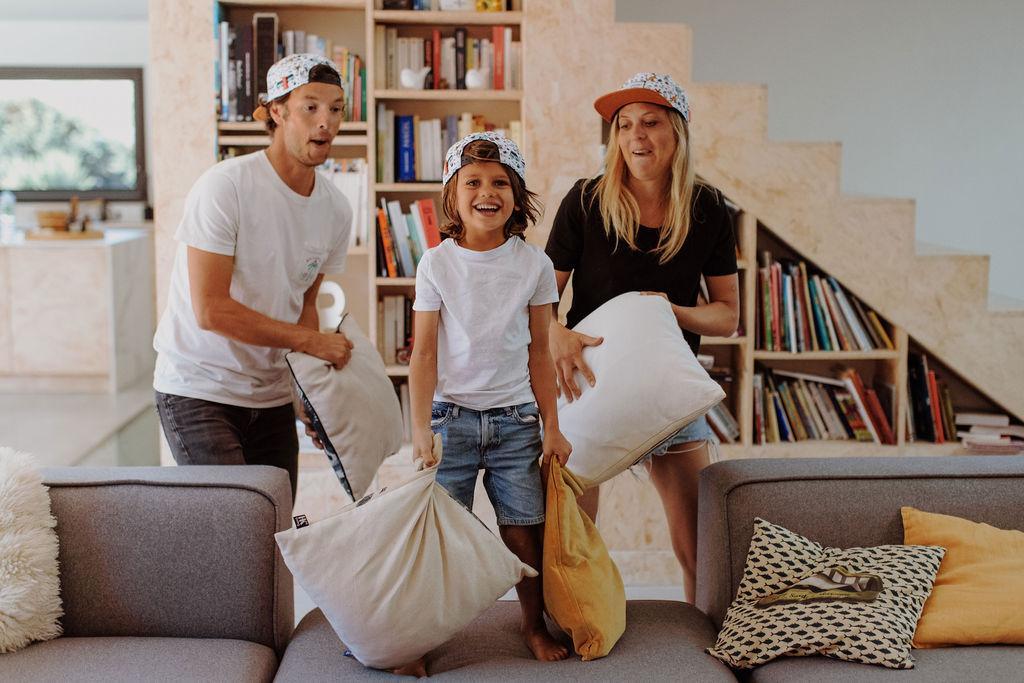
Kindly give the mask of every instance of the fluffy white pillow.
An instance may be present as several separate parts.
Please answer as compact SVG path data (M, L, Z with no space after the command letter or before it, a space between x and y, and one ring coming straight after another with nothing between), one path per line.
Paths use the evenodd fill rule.
M380 355L350 315L345 315L338 329L353 343L351 359L340 371L324 360L299 352L289 352L286 357L306 412L325 447L327 456L347 493L355 500L365 493L383 460L400 449L403 438L403 421L399 402Z
M63 614L59 592L58 539L54 529L56 521L51 514L49 496L30 455L0 447L0 653L13 652L35 641L50 640L63 632L58 620Z
M536 572L517 558L486 526L435 482L436 466L419 472L397 487L381 490L327 518L304 527L280 532L275 536L286 563L300 585L323 612L352 655L367 667L392 668L412 662L458 633L525 576L537 576Z
M605 339L601 345L584 349L583 355L596 377L596 386L590 387L580 373L576 372L576 380L582 391L581 397L570 403L562 396L558 402L560 429L574 447L568 466L584 486L592 487L617 475L678 430L697 419L725 397L725 393L700 365L685 340L669 304L664 298L631 292L623 294L605 303L574 327L575 331Z

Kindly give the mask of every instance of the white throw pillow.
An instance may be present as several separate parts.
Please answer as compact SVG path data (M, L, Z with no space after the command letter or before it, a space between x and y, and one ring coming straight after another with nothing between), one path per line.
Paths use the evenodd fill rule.
M50 640L63 632L58 620L63 614L61 603L58 564L58 539L54 529L56 521L51 514L49 495L30 455L0 447L0 653L14 652L34 641Z
M290 571L315 604L321 609L342 641L357 660L369 667L392 668L412 662L458 633L524 577L538 574L520 561L482 522L435 483L436 466L421 471L395 488L386 488L342 509L339 513L311 525L279 532L275 536Z
M596 384L592 388L578 371L575 378L583 394L570 404L563 395L558 402L559 427L574 448L567 465L585 487L592 487L619 474L677 431L697 419L725 397L724 391L699 364L684 338L669 304L664 298L631 292L615 297L594 311L573 328L577 332L605 339L601 345L584 348L583 357L594 373Z
M403 421L399 401L379 353L362 332L351 315L345 315L339 329L353 344L351 359L342 369L336 369L326 361L300 352L289 352L286 357L306 412L325 447L328 459L346 491L355 501L365 493L384 459L398 451L403 442Z

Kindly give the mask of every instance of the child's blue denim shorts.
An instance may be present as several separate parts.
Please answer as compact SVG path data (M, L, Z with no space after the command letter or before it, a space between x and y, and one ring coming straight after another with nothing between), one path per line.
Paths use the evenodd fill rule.
M497 523L503 526L522 526L540 524L545 520L545 495L538 461L543 452L538 406L533 402L481 411L473 410L448 402L434 402L432 406L431 429L442 436L443 452L435 480L468 509L472 509L478 470L484 469L484 487L496 513Z

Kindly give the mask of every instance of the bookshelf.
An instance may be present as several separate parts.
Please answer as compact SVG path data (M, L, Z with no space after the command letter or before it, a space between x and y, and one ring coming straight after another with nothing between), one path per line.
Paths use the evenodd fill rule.
M726 404L737 420L740 436L736 444L723 446L725 457L882 454L940 454L958 452L958 445L910 442L907 428L907 355L922 348L901 327L886 321L895 349L806 350L795 352L763 349L755 333L757 325L759 253L767 249L781 258L804 258L777 238L760 212L741 206L737 215L742 333L730 338L703 338L701 352L714 356L716 366L730 369ZM470 112L499 127L527 119L524 91L528 86L544 94L537 81L525 78L523 87L503 90L408 90L389 86L379 78L379 29L392 30L397 37L430 39L438 29L445 38L461 26L471 38L487 37L494 26L508 27L522 47L521 62L526 63L527 14L521 1L513 2L510 12L448 12L435 9L424 11L383 10L380 0L230 0L220 3L220 17L232 22L249 22L255 12L276 12L280 29L308 30L360 55L366 68L365 120L343 122L331 157L366 159L369 171L366 200L368 208L378 207L381 199L397 201L404 212L414 200L433 199L440 212L441 183L433 180L408 182L386 181L376 175L378 148L377 114L380 103L397 115L438 118ZM855 367L869 378L893 385L895 399L889 415L897 443L892 446L855 442L754 443L754 376L765 368L831 375L841 367ZM381 338L377 312L378 304L385 296L414 295L414 277L382 278L377 271L377 244L372 237L376 225L371 216L369 240L350 249L346 274L336 279L345 290L351 313L374 342ZM217 121L210 129L215 149L250 153L268 144L262 123L249 121ZM1011 413L987 399L983 393L935 360L958 408ZM554 170L571 176L584 175L571 170L543 168L553 161L546 151L552 142L522 140L541 186ZM408 378L408 366L388 363L387 372L398 383ZM535 62L545 59L547 46L535 44L529 57ZM559 190L546 199L549 218L560 199ZM544 223L530 239L542 243L547 229ZM212 68L217 63L208 52L201 56ZM585 124L598 135L601 124ZM540 103L532 102L530 111L535 114ZM531 138L524 124L521 135Z

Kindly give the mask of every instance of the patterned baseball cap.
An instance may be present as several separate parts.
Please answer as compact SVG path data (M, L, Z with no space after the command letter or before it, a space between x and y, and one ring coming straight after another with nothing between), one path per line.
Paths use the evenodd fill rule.
M264 121L270 116L266 105L270 102L309 82L309 73L315 66L323 65L328 67L340 76L335 65L328 59L312 54L292 54L280 60L271 66L267 73L267 95L253 114L255 120Z
M473 141L482 140L494 143L498 148L500 162L515 171L525 183L525 162L521 153L515 142L498 133L489 131L469 134L451 146L446 154L443 172L443 185L447 183L463 165L462 158L463 152L466 146Z
M675 109L682 115L685 121L690 122L690 109L686 92L670 75L651 72L640 72L628 79L619 89L603 95L594 102L594 107L604 120L610 122L618 110L627 104L642 102L652 103Z

